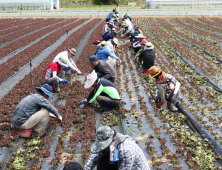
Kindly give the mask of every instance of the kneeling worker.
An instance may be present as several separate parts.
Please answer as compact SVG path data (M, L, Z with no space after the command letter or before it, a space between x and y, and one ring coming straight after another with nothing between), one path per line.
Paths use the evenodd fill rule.
M92 67L95 71L97 75L98 78L103 78L108 80L112 82L113 83L114 83L117 77L116 71L115 70L113 66L109 63L105 61L101 60L100 61L96 55L92 55L94 56L90 56L89 59L88 63L90 63Z
M171 111L176 111L178 110L175 106L177 100L180 92L179 89L181 84L171 75L161 71L161 68L157 68L156 66L152 66L148 71L149 71L149 77L151 78L155 78L155 82L157 86L157 88L155 100L157 102L160 100L163 104L161 108L161 110L165 110L167 107L167 101L170 101L170 105L169 107Z
M95 100L96 99L99 104L104 110L108 111L116 109L116 111L119 107L121 100L120 95L116 87L113 83L108 80L102 78L98 78L96 73L94 69L92 72L92 73L87 76L87 80L85 84L84 88L87 89L91 87L95 87L94 88L91 92L87 98L80 102L80 104L83 104L80 107L81 109L85 107L86 105L94 102Z
M91 151L93 153L85 165L84 170L92 170L97 164L97 170L150 170L147 160L141 149L130 136L121 134L122 133L117 133L108 126L102 126L97 130L96 137L97 137L95 145L93 146Z
M40 133L43 128L47 122L50 113L54 114L61 122L62 118L58 112L58 110L48 101L49 97L53 98L52 94L52 88L49 84L45 84L41 87L36 87L37 91L37 93L33 94L31 94L20 101L20 102L17 106L15 111L12 116L12 119L13 123L18 130L23 130L33 128L34 132Z

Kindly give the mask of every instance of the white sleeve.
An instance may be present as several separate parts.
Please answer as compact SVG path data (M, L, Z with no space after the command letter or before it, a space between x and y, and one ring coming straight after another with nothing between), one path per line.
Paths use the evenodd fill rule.
M76 69L70 61L69 59L67 63L68 64L68 68L69 67L73 70L75 71ZM72 61L74 64L73 60Z
M177 80L175 87L174 94L177 94L181 85Z
M63 80L57 76L57 72L55 71L53 71L53 77L58 77L60 82L61 81Z

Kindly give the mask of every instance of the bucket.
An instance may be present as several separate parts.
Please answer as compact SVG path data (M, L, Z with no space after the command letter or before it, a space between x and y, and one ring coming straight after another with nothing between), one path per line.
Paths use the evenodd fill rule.
M20 136L18 137L22 137L27 138L31 136L32 132L32 128L29 129L21 130L16 131L18 132L16 133Z

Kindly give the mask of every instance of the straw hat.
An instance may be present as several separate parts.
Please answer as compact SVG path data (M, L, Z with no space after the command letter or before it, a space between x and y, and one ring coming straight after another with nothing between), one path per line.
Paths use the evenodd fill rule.
M139 38L145 38L147 37L142 35L144 34L138 34L140 35L134 37Z
M92 73L87 76L87 80L84 87L86 89L90 88L95 82L97 79L97 75L94 69L92 72Z
M76 49L75 48L71 48L70 50L69 48L69 52L74 55L76 54Z
M149 78L152 78L159 74L161 72L161 68L157 68L156 66L151 66L153 67L150 67L149 71L148 69L149 73Z

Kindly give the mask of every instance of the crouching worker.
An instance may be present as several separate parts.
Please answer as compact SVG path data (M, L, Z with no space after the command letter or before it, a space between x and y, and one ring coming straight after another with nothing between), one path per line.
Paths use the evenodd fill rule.
M76 162L67 162L63 169L64 170L84 170L84 168L80 163Z
M138 59L139 57L139 61L142 66L143 70L144 75L145 74L148 73L149 68L153 66L154 66L155 56L154 46L151 42L147 42L145 46L146 47L141 47L145 49L143 50L142 50L141 54L140 52ZM141 46L143 46L142 44Z
M113 66L109 63L105 61L99 60L97 56L95 55L91 56L90 55L88 63L90 63L92 67L95 71L97 75L98 78L104 78L112 82L113 83L114 83L117 77L116 71L115 70Z
M59 114L57 109L48 101L49 97L53 98L52 94L52 87L47 84L45 84L41 87L36 87L37 91L37 93L33 94L31 94L20 101L20 102L17 106L15 111L12 116L12 119L13 123L18 130L24 130L28 129L33 128L34 131L37 132L37 136L42 131L48 121L49 115L49 113L51 113L57 117L62 122L62 118Z
M66 84L68 81L64 79L65 75L65 71L62 70L63 65L64 67L68 67L67 61L68 62L66 58L62 57L60 57L57 62L52 63L49 65L48 66L45 72L44 79L45 77L45 83L49 84L50 85L55 87L55 92L59 92L60 90L59 86L59 82Z
M87 89L91 87L95 87L94 88L91 92L87 98L80 102L81 106L80 105L80 109L84 108L86 105L92 103L96 100L102 108L106 111L114 110L115 109L117 110L119 107L121 100L119 93L117 89L113 83L108 80L102 78L98 78L96 73L94 69L92 72L92 73L87 76L87 80L84 87L86 89Z
M121 134L122 133L117 133L114 131L108 126L102 126L97 130L96 137L97 137L95 145L93 146L91 151L93 153L85 165L84 170L92 170L97 164L97 170L150 170L149 166L147 162L146 158L141 149L134 141L130 136Z
M77 67L75 63L72 58L76 55L76 49L72 48L67 51L60 52L55 58L54 57L53 64L54 62L58 62L58 60L62 57L64 57L67 61L68 67L64 67L63 65L62 70L66 73L71 69L74 73L77 72L77 74L81 74L81 72Z
M156 66L152 66L148 71L149 71L149 77L151 78L155 78L155 82L157 86L155 101L158 102L159 100L163 103L162 104L161 110L165 110L167 107L168 101L170 101L170 103L169 107L171 111L176 111L178 110L175 106L177 100L179 96L180 90L179 92L180 84L172 75L171 75L161 71L161 68L157 68Z

